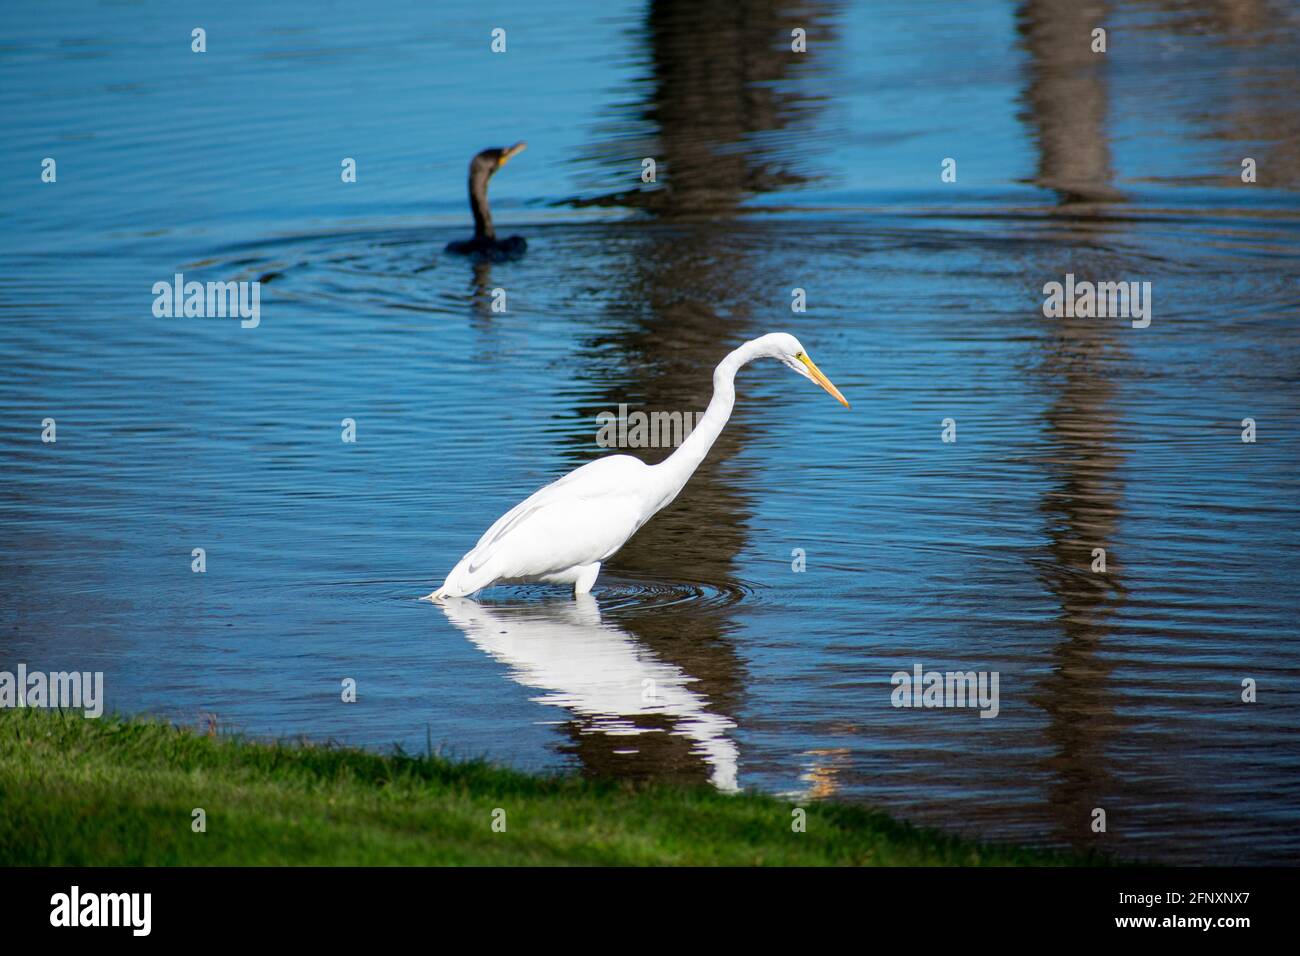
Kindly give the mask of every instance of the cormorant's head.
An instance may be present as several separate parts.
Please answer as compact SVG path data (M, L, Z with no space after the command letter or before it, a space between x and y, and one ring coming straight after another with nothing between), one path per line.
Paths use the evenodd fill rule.
M519 142L510 147L484 150L472 158L469 170L469 199L475 222L475 238L479 240L495 240L495 234L488 205L488 182L492 175L506 163L513 156L526 148L525 142Z
M506 164L511 157L523 151L526 147L526 143L521 141L507 148L497 148L484 150L476 155L471 162L470 170L472 178L481 178L485 180Z

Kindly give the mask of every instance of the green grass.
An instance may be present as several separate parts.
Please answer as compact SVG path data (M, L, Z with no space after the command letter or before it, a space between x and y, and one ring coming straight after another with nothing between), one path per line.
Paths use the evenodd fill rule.
M97 720L51 711L0 709L0 865L419 864L508 865L602 864L711 865L1068 865L1096 860L1015 848L983 846L908 826L866 809L824 802L807 804L807 832L791 832L791 803L757 794L724 795L704 787L620 784L567 776L534 776L475 762L451 762L438 757L383 755L331 746L258 743L224 735L210 736L160 722L107 717ZM192 832L192 809L206 810L206 833ZM492 831L495 808L506 810L506 833Z

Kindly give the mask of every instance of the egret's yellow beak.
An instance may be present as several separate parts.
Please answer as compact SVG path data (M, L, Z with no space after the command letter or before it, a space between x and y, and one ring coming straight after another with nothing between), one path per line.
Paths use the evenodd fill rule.
M500 157L499 166L504 166L510 158L526 149L526 142L522 141L507 148L503 149Z
M847 408L851 407L845 398L830 380L825 376L811 359L805 353L801 353L796 357L807 369L815 381L825 390Z

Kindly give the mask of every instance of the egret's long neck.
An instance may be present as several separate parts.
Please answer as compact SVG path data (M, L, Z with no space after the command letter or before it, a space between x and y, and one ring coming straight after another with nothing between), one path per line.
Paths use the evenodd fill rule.
M705 413L694 429L673 454L655 467L663 477L666 493L664 504L673 499L697 469L715 442L729 419L735 400L734 380L737 370L756 357L752 340L728 354L716 368L713 376L714 392Z

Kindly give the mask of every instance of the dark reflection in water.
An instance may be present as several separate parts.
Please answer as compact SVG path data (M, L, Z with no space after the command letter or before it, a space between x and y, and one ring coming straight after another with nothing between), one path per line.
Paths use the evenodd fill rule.
M869 802L901 817L994 839L1114 849L1129 856L1185 862L1300 860L1300 668L1297 652L1300 213L1295 194L1299 29L1292 5L1259 2L914 4L630 3L599 17L561 2L509 5L512 52L485 65L482 40L399 2L387 18L318 14L292 2L212 15L224 57L204 67L122 30L118 8L86 8L84 30L102 38L96 62L66 54L69 29L36 8L16 8L0 67L6 181L23 184L3 208L0 351L0 667L104 669L110 708L192 720L205 711L253 733L444 749L517 765ZM417 601L494 518L533 489L595 456L599 411L702 411L716 362L740 341L777 328L796 333L855 405L850 413L778 365L743 370L733 420L682 496L609 563L591 604L541 589L497 589L446 613ZM463 166L476 150L521 138L531 147L492 187L496 220L530 240L522 261L478 266L440 253L465 231ZM150 286L180 271L199 280L266 276L261 326L151 316ZM890 707L890 674L914 665L1000 673L1000 716ZM1042 285L1070 272L1080 280L1152 281L1154 321L1043 317ZM61 157L57 186L35 183L29 162L51 150ZM358 153L359 182L338 184L337 159ZM958 183L938 181L940 158L961 158ZM1109 30L1106 55L1088 49L1096 19ZM1241 157L1259 160L1259 183L1240 182ZM358 703L340 704L339 680L357 679ZM659 160L659 183L639 183L645 156ZM1240 703L1242 679L1259 681L1259 704ZM38 441L44 417L58 419L58 444ZM961 422L956 445L938 440L946 416ZM789 52L792 28L808 29L808 53ZM791 288L807 289L809 311L790 311ZM1108 811L1104 838L1088 828L1095 807ZM1258 421L1259 442L1240 442L1244 417ZM190 572L191 548L202 546L208 571ZM340 441L342 419L357 421L357 442ZM671 449L621 449L657 462Z
M1029 122L1036 131L1039 159L1035 183L1056 191L1062 204L1121 200L1121 194L1112 186L1113 174L1108 128L1108 105L1105 74L1107 57L1092 50L1092 30L1107 23L1108 3L1091 0L1028 0L1019 8L1018 23L1029 58L1026 67L1028 83L1024 96Z
M1190 127L1225 174L1183 178L1184 183L1240 185L1240 163L1246 155L1256 160L1259 185L1300 187L1300 68L1297 64L1297 49L1300 45L1300 18L1295 4L1284 0L1208 0L1204 2L1178 2L1174 0L1140 0L1131 5L1140 18L1134 25L1134 41L1142 44L1141 55L1157 58L1166 69L1176 65L1192 95L1172 98L1166 109L1150 117ZM1175 178L1163 171L1151 171L1150 180L1171 182Z
M646 157L656 161L656 183L570 201L575 205L621 205L644 209L660 217L733 214L744 199L754 194L792 189L807 181L800 138L813 138L817 110L826 98L790 81L816 75L818 50L834 42L833 5L819 1L794 7L776 0L657 0L646 4L645 23L638 33L644 52L633 59L642 72L633 83L631 100L619 103L612 116L597 124L582 163L594 165L612 181L634 177ZM810 49L800 54L792 51L792 31L799 27L814 36Z
M792 53L788 41L795 26L816 29L829 19L817 5L794 13L778 2L664 2L648 3L642 38L645 73L632 86L645 99L620 105L613 133L598 128L590 153L613 173L637 168L641 156L660 157L659 184L574 203L632 205L667 220L734 214L747 195L789 188L805 180L794 168L790 139L809 131L816 99L783 82L793 72L809 73L808 58ZM712 367L737 344L778 327L760 326L753 316L763 310L762 283L751 273L765 266L715 223L680 222L667 232L635 233L612 250L603 328L583 348L584 363L596 368L615 360L621 372L611 377L605 369L579 415L591 422L600 411L618 413L620 406L649 414L702 412L712 395ZM735 559L744 546L749 499L735 463L739 450L755 438L755 424L746 410L745 383L770 370L744 372L738 384L739 406L713 450L671 509L648 524L606 567L653 580L684 580L722 588L735 587ZM728 633L733 627L724 615L698 615L639 622L646 644L699 679L701 690L724 710L738 706L744 683L743 667ZM575 747L586 766L604 762L599 738ZM655 463L673 452L670 447L621 450ZM593 452L589 434L573 435L575 465Z
M1122 453L1115 440L1123 426L1115 403L1119 401L1112 371L1126 360L1112 325L1089 318L1066 317L1048 320L1041 373L1047 380L1045 387L1056 396L1044 413L1049 440L1042 464L1052 481L1042 500L1050 544L1050 560L1042 572L1046 586L1059 602L1062 639L1052 651L1052 669L1033 697L1049 718L1047 735L1054 749L1045 766L1055 781L1050 802L1059 840L1082 847L1098 841L1083 825L1114 785L1108 769L1108 749L1127 723L1118 717L1124 700L1108 680L1112 665L1095 653L1123 601L1123 552L1116 546L1123 508Z
M1092 317L1045 318L1041 368L1045 389L1055 396L1044 412L1049 442L1042 465L1052 480L1042 497L1051 557L1040 572L1059 605L1060 640L1052 650L1050 673L1042 680L1033 700L1049 718L1046 734L1051 746L1043 767L1050 780L1050 811L1057 840L1081 848L1110 845L1111 827L1100 835L1091 830L1094 808L1104 808L1115 784L1109 768L1108 750L1124 726L1117 716L1123 700L1108 680L1112 666L1096 653L1123 598L1122 557L1115 547L1123 500L1122 453L1114 441L1122 428L1114 372L1127 359L1113 322ZM1019 27L1030 56L1025 69L1028 82L1024 96L1039 152L1037 184L1055 190L1062 208L1121 199L1114 187L1103 57L1091 51L1092 28L1107 21L1108 3L1029 0L1019 10ZM1080 269L1079 281L1103 281L1086 260L1062 258L1062 274ZM1093 239L1101 241L1121 225L1103 223ZM1071 224L1065 223L1059 237L1068 241Z

